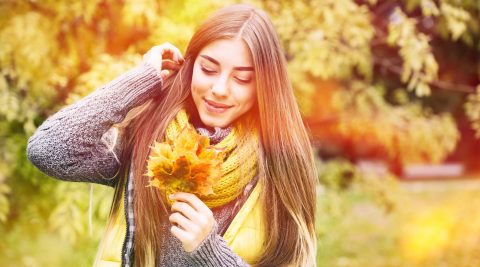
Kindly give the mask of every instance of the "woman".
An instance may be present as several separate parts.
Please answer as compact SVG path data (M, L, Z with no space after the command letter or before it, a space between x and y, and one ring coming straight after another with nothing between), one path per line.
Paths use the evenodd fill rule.
M96 266L298 266L315 266L316 239L314 225L316 200L315 187L316 172L308 136L301 119L286 69L286 64L279 40L271 21L263 11L248 5L237 4L223 8L212 14L195 32L183 57L177 48L168 43L154 47L144 55L142 63L76 103L61 110L46 120L29 140L27 151L29 160L45 173L63 180L99 183L112 186L116 190L107 227L96 258ZM215 196L210 198L184 192L169 196L160 190L150 187L144 174L153 142L162 142L167 138L176 139L179 129L191 124L200 134L208 136L211 144L229 149L224 164L222 176L214 185ZM174 202L170 207L167 202L168 197Z

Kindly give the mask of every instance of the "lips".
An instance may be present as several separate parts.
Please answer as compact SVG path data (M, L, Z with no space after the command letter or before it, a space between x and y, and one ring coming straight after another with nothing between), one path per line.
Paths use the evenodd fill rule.
M218 108L226 108L224 109L232 107L232 105L227 105L219 103L205 99L206 102L213 107Z
M205 107L206 111L210 113L221 114L226 112L230 108L234 106L227 105L204 99L205 103Z

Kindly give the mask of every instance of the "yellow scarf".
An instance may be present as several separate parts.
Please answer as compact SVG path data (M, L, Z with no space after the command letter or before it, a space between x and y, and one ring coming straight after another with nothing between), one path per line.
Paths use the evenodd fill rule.
M251 125L246 126L243 124L238 123L222 141L214 146L220 149L221 147L227 156L222 164L222 177L214 183L213 188L215 194L206 196L198 196L209 208L221 206L235 199L243 190L243 189L257 173L257 164L259 143L256 129ZM169 123L166 129L166 139L170 141L174 140L185 127L190 124L188 114L183 108L177 115L176 118ZM173 192L167 189L166 196Z

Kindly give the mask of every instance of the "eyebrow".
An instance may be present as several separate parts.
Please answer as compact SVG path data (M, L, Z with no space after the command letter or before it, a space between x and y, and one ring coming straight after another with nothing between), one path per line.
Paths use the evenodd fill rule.
M242 66L238 66L233 68L234 70L249 71L254 71L254 68L249 66L249 67ZM208 60L217 65L221 65L220 64L218 61L211 57L206 55L199 55L202 57Z

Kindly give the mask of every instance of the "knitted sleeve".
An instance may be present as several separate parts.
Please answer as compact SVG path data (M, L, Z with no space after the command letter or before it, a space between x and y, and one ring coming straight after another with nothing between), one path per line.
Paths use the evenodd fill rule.
M233 267L247 267L251 266L247 263L230 248L224 238L218 234L218 225L219 224L215 223L213 228L209 235L208 235L196 249L190 252L187 252L188 257L194 266L203 266L222 267L226 266Z
M129 110L144 103L149 99L161 92L162 79L154 67L146 63L142 63L121 75L105 85L100 87L84 98L75 103L63 108L44 121L29 139L27 147L27 157L35 166L48 175L61 180L80 182L92 182L111 186L115 184L114 178L120 166L117 155L120 155L120 145L112 125L121 122L126 116Z

